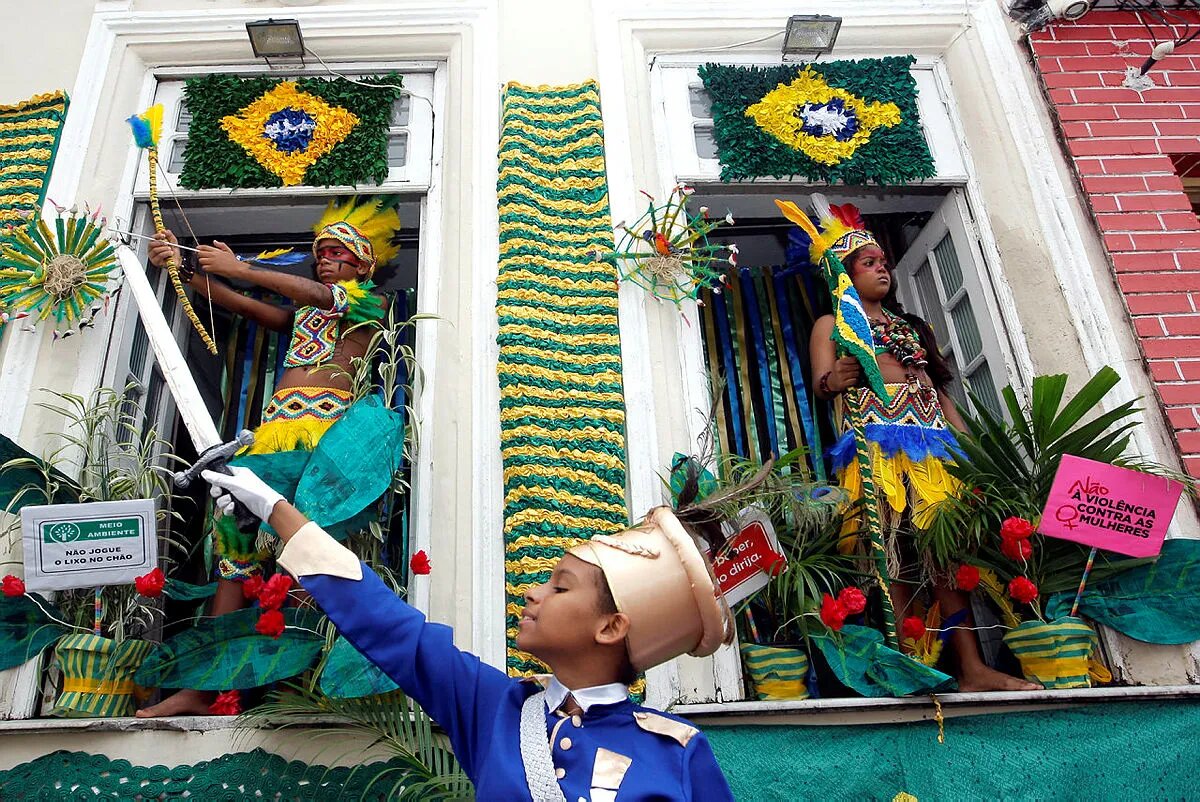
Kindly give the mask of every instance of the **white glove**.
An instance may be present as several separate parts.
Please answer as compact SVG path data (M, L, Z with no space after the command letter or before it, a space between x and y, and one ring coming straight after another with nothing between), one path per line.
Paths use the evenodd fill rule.
M252 514L264 521L268 520L275 505L279 502L285 500L283 496L268 485L252 471L246 468L230 466L231 475L208 470L201 471L201 477L211 484L210 492L214 499L217 507L223 515L232 515L234 499L242 502Z

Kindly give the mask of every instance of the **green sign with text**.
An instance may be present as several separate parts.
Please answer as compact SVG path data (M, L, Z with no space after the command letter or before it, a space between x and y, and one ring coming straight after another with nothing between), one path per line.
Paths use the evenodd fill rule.
M56 590L128 583L157 565L157 549L155 504L152 499L139 500L25 507L22 511L22 524L27 587L32 590Z

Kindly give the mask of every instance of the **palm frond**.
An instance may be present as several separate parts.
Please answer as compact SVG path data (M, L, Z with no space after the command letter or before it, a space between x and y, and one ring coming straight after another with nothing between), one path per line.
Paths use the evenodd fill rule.
M1104 412L1099 408L1106 396L1120 382L1117 372L1105 366L1074 394L1068 396L1066 375L1040 376L1034 379L1029 406L1022 407L1010 386L1001 393L1012 422L1008 423L989 413L984 405L976 403L976 415L963 414L967 431L956 435L965 458L947 468L962 485L961 490L937 506L930 529L918 533L919 545L944 566L963 560L992 569L995 576L1026 575L1036 583L1043 596L1076 588L1090 549L1079 544L1035 535L1033 556L1028 563L1018 564L1000 552L999 527L1006 517L1018 517L1038 521L1064 454L1180 479L1195 493L1196 481L1137 456L1125 456L1140 410L1137 400L1123 402ZM1108 576L1143 562L1113 558L1101 553L1092 568L1092 578Z
M458 763L445 736L434 731L432 719L404 694L398 692L377 696L348 699L331 699L305 685L289 684L282 690L271 692L266 702L239 717L239 724L255 728L276 728L310 725L318 721L324 729L321 734L337 740L338 735L353 734L367 737L390 756L388 761L356 766L352 774L368 771L371 775L362 798L381 796L399 800L457 800L474 798L472 784Z

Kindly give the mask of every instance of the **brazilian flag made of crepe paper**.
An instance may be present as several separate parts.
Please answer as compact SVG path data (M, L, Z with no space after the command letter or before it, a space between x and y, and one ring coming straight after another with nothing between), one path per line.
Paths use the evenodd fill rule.
M767 67L706 64L698 72L711 99L715 138L723 181L769 177L782 178L797 176L809 181L824 183L899 185L934 176L933 159L923 135L918 113L916 84L910 72L914 57L899 56L875 59Z
M399 98L401 77L394 74L361 78L361 83L313 77L290 80L262 77L242 78L221 73L187 80L184 97L191 118L179 184L187 189L280 187L297 185L320 186L378 185L387 179L388 130L394 102Z

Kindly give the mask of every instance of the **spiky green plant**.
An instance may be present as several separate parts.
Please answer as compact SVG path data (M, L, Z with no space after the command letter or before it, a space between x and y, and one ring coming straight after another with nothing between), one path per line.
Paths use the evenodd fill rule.
M372 326L372 336L362 356L352 358L349 374L352 396L356 401L376 393L389 405L402 412L406 421L416 421L415 401L423 382L423 372L410 341L416 323L427 320L436 320L436 316L417 313L402 321L396 317L396 304L391 304L384 319L378 324L361 323L356 326ZM380 518L371 522L366 530L350 537L347 544L358 556L382 574L394 586L402 584L392 576L384 557L388 544L388 533L383 522L394 499L409 492L410 486L403 468L393 478L390 495L380 501ZM418 446L418 427L409 424L405 432L403 465L410 465Z
M1065 454L1183 480L1194 493L1195 481L1140 457L1127 455L1133 430L1140 422L1137 401L1124 402L1105 412L1099 408L1104 398L1121 380L1113 368L1102 368L1074 396L1066 396L1067 375L1040 376L1034 379L1029 406L1022 406L1010 386L1001 392L1011 423L992 415L982 403L975 403L976 415L962 414L968 431L956 435L964 457L948 469L961 484L961 490L937 506L931 528L917 533L918 543L942 565L951 566L963 560L993 570L1003 579L1019 574L1029 577L1040 589L1042 597L1076 588L1090 549L1074 542L1034 535L1034 554L1027 564L1018 564L1000 552L999 529L1006 517L1021 517L1037 524L1062 458ZM1101 552L1090 574L1095 581L1141 562L1111 559Z
M390 756L387 761L356 765L351 774L370 773L362 798L433 802L474 798L473 787L454 755L445 736L435 732L432 720L421 708L400 692L359 698L337 699L326 697L309 684L289 684L285 689L271 692L266 702L241 716L238 723L248 728L281 728L319 724L321 728L310 735L314 739L329 739L332 751L348 735L365 736L371 740L369 748L380 748ZM353 751L331 756L332 762L360 754L360 748L354 747Z
M0 473L17 472L38 477L19 488L5 510L10 513L27 504L49 503L66 495L83 502L158 498L157 517L160 560L169 566L174 551L185 547L171 536L171 521L182 519L167 466L177 461L168 442L159 436L154 426L141 426L142 411L134 396L135 386L127 386L123 392L101 386L87 397L45 390L53 399L36 405L65 418L66 426L52 437L52 448L43 460L23 456L0 465ZM137 594L132 584L105 587L101 592L104 633L117 641L143 633L152 627L162 608ZM68 623L90 631L94 622L94 592L88 589L62 590L55 601ZM9 516L3 535L10 539L20 535L20 517Z
M758 633L769 641L794 640L794 634L805 632L806 616L816 609L824 593L836 594L843 587L857 583L861 578L855 556L840 553L838 546L847 500L845 492L839 488L814 481L805 461L806 449L798 448L766 464L736 455L725 454L716 459L717 477L713 477L711 491L694 505L710 510L722 519L732 521L745 509L756 506L770 518L787 563L786 570L771 579L766 588L754 598L774 622L774 631Z

